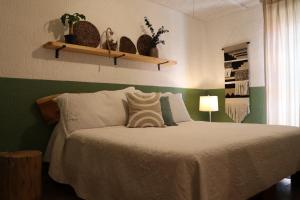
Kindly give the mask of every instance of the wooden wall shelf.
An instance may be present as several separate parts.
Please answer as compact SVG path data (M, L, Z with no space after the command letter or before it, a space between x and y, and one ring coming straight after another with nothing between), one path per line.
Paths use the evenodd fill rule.
M117 51L109 51L105 49L89 47L85 46L71 44L63 43L65 42L54 41L50 41L43 45L46 48L55 50L55 57L59 59L59 55L60 51L66 51L80 53L95 55L107 57L110 57L114 59L114 65L117 65L117 59L121 58L124 59L141 62L155 64L158 66L158 70L160 70L160 65L169 66L176 65L177 63L176 61L167 59L157 58L146 56L135 54L128 53Z

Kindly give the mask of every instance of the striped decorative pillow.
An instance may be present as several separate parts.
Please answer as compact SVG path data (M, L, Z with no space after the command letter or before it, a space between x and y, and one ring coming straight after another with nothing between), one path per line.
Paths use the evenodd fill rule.
M137 92L135 93L128 93L126 94L128 102L129 114L129 120L127 126L127 127L131 128L158 127L165 127L164 122L161 111L160 98L160 94L158 93L145 93Z

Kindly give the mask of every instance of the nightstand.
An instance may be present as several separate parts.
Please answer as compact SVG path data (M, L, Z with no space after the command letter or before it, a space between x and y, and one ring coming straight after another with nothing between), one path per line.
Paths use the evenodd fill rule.
M39 151L17 151L15 152L0 152L0 199L7 200L40 200L41 198L42 178L41 180L42 157L42 153Z

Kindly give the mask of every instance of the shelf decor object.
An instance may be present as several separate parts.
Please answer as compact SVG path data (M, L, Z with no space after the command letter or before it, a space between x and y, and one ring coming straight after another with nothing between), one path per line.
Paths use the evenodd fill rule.
M119 51L129 53L136 54L137 50L133 42L127 37L123 36L122 38L121 36L120 42Z
M86 20L86 18L83 14L75 13L71 15L72 14L64 13L66 14L62 15L60 19L63 25L66 26L67 23L69 27L69 34L64 36L65 38L65 42L67 43L74 44L75 42L76 37L73 32L73 30L74 24L82 20Z
M98 29L91 23L87 21L80 21L76 23L75 22L73 29L74 34L75 38L75 44L80 45L92 47L96 47L99 46L100 42L100 35Z
M169 32L169 30L165 29L164 26L161 26L155 34L155 32L153 26L150 22L148 18L146 17L144 17L145 24L150 30L152 35L151 38L151 44L149 51L148 50L148 55L152 57L159 57L159 52L157 46L159 44L165 44L165 41L160 39L160 37L161 35Z
M150 35L144 34L142 35L138 38L137 44L137 48L140 55L149 56L150 54L150 49L151 49L153 45L152 44L152 37Z
M225 79L225 112L233 121L237 123L241 123L250 112L250 101L249 78L249 73L248 50L248 46L249 42L243 43L236 45L223 48L224 54Z
M168 66L176 65L177 61L166 59L161 58L157 58L128 53L117 51L110 51L105 49L89 47L85 46L70 44L58 41L50 41L43 45L44 48L50 49L54 49L55 51L55 58L59 58L60 51L65 51L79 53L94 55L113 58L114 60L114 65L117 65L117 61L120 57L121 58L128 60L147 63L153 64L157 64L158 70L160 70L161 65Z
M105 37L105 41L102 43L100 47L104 49L106 49L110 51L112 50L116 51L118 46L118 42L116 41L114 41L113 37L114 33L110 27L108 27L103 33L103 34Z

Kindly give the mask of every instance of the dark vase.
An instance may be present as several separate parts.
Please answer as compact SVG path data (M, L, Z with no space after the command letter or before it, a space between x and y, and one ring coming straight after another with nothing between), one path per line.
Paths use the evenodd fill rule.
M76 35L72 35L68 34L70 35L64 35L65 39L65 42L71 44L75 44L76 37L74 36Z
M157 58L159 57L159 52L157 47L152 47L149 52L149 56Z

